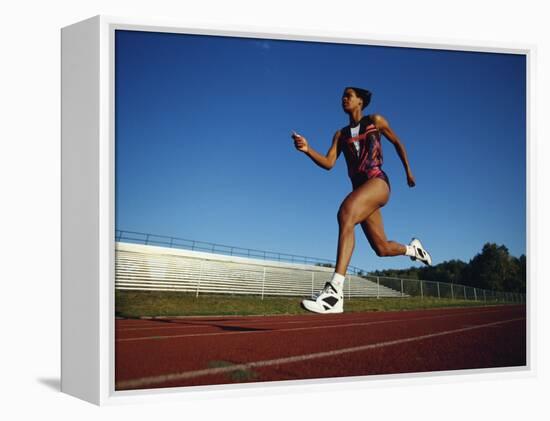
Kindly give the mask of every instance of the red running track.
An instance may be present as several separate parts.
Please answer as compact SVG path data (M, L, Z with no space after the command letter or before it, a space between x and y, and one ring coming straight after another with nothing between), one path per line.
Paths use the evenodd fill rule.
M349 313L334 315L266 316L228 316L169 318L142 320L116 320L115 356L116 390L122 390L302 379L500 367L526 366L526 309L524 305L412 311Z

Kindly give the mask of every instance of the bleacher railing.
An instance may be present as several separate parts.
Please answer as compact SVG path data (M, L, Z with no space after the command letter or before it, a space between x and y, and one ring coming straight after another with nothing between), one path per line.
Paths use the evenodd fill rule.
M214 243L161 235L122 230L115 230L115 241L120 242L127 242L137 244L151 245L214 253L232 256L244 257L274 261L292 263L297 263L329 267L334 267L334 261L327 259L269 251L232 246ZM366 271L354 266L348 266L348 273L356 275L366 275Z

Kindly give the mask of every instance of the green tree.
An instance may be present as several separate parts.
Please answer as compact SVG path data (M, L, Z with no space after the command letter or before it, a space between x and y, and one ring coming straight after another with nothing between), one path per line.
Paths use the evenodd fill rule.
M454 283L464 283L464 272L467 265L465 262L458 260L452 260L443 262L435 266L429 267L424 267L419 269L419 277L424 280L437 282Z
M519 292L524 293L526 290L526 260L525 255L521 255L519 258L511 257L509 261L509 266L504 279L504 290L512 292Z
M331 268L335 268L335 265L330 263L317 263L314 265L321 267Z
M431 267L413 267L401 270L385 270L372 272L371 275L410 279L419 279L430 281L459 284L491 290L526 293L526 256L522 255L518 258L511 256L505 246L487 242L483 247L482 251L472 258L469 263L458 260L446 261Z
M516 275L508 250L504 245L499 246L493 243L486 243L483 247L482 251L473 258L469 263L468 277L470 278L470 284L481 288L500 291L504 291L510 282L511 277Z

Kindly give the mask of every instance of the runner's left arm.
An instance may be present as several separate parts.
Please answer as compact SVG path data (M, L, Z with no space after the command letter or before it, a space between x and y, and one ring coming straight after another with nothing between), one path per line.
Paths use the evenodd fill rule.
M410 187L415 187L415 179L412 173L408 159L405 147L396 134L389 125L386 119L382 116L378 114L374 114L372 118L375 125L382 134L387 138L389 142L393 144L400 159L404 167L407 177L407 182Z

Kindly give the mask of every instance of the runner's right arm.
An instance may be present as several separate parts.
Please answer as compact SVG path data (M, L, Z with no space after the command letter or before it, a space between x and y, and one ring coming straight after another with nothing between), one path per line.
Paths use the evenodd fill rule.
M311 158L313 162L322 168L328 170L332 169L340 153L340 150L338 146L339 142L338 142L340 135L340 131L337 131L334 136L332 144L326 155L326 156L320 154L311 148L308 143L306 138L295 133L294 132L292 136L296 149L304 153Z

